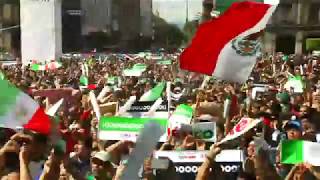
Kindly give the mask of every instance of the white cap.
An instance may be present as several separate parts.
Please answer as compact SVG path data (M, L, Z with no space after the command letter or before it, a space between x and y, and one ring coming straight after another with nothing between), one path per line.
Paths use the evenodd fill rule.
M98 159L104 162L110 161L111 160L111 156L110 153L109 153L105 151L100 151L96 153L95 153L93 157L94 158Z

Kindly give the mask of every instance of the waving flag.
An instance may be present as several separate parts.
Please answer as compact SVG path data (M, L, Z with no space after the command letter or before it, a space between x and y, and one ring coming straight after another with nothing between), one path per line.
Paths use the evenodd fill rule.
M320 158L318 154L319 154L320 148L320 144L318 143L311 142L299 140L286 140L281 142L281 163L286 164L298 164L307 162L315 166L320 166Z
M80 78L80 84L86 86L88 86L89 83L88 78L87 76L83 75L81 75Z
M0 87L1 91L0 96L0 127L2 127L14 129L18 127L23 127L30 130L47 135L50 133L51 123L49 117L45 114L44 109L39 106L36 101L35 101L30 97L16 88L11 84L7 81L3 80L0 80Z
M85 63L81 65L82 73L82 75L80 77L80 85L83 85L79 87L81 88L79 89L87 89L94 90L98 87L97 86L96 84L89 84L89 77L88 79L89 73L89 68L87 63Z
M156 101L160 96L161 98L161 95L164 89L165 85L165 83L163 82L160 83L155 86L155 87L144 94L142 95L139 101Z
M146 71L147 67L147 65L138 63L139 64L135 64L132 68L126 69L123 71L123 75L126 76L137 76L137 77L141 76L144 71Z
M244 134L253 128L261 122L264 120L262 119L258 119L246 118L242 118L233 128L229 133L228 131L228 133L224 139L219 142L221 144L230 140L236 139L237 138Z
M289 77L289 78L287 82L284 86L285 89L289 91L291 91L292 88L295 93L303 93L303 92L305 88L304 83L301 76L293 76Z
M171 127L174 126L182 124L190 124L191 120L193 116L193 110L191 106L183 104L180 104L173 113L171 117L170 118Z
M0 71L0 80L4 80L5 78L5 77L4 73Z
M277 6L255 2L236 2L223 14L219 17L203 24L199 27L197 33L189 47L184 50L180 57L180 68L191 71L214 76L218 79L242 83L247 80L256 62L256 57L260 50L260 43L255 36L265 28L267 23Z
M44 71L45 70L45 66L40 64L32 64L31 66L31 70L36 71Z
M36 71L42 71L55 70L63 66L62 65L60 62L53 61L53 62L48 63L44 65L40 64L31 64L31 70Z

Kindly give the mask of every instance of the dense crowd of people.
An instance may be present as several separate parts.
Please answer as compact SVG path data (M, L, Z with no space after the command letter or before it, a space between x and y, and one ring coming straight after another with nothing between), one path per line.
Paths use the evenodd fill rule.
M164 168L155 167L154 162L155 157L150 154L141 166L141 172L137 172L137 176L144 180L159 179L195 179L199 180L214 179L240 179L247 180L260 179L264 180L269 179L305 180L320 179L320 168L309 163L295 164L282 164L280 158L280 145L283 140L302 140L316 142L320 142L319 130L320 106L320 64L319 57L310 55L300 56L291 55L287 56L281 53L270 56L266 55L259 57L250 77L245 84L240 84L224 81L179 69L178 54L160 54L165 59L171 59L171 64L159 64L156 59L141 57L130 58L111 55L104 59L94 56L86 59L76 58L61 59L62 67L53 70L43 71L33 71L30 66L13 65L0 67L2 72L7 80L36 100L43 108L48 109L63 97L64 103L52 119L58 122L59 135L66 143L65 151L53 145L49 136L24 130L1 129L0 171L1 179L81 180L86 179L106 180L110 179L117 180L121 178L126 170L128 158L135 146L134 142L126 141L102 140L98 138L98 120L89 100L88 93L93 90L97 97L106 85L111 88L98 103L118 102L121 106L132 96L140 97L160 82L171 82L171 92L183 95L172 102L172 112L179 104L187 104L193 107L193 117L191 123L204 122L216 122L216 143L208 142L185 133L178 136L170 135L165 142L158 143L154 151L206 151L206 155L194 175L185 174L177 171L173 161L169 159L169 165ZM216 160L220 153L226 149L243 150L245 157L238 169L231 173L224 171ZM255 119L262 118L265 120L238 138L222 144L217 143L224 138L243 117ZM138 77L123 76L123 70L131 67L136 63L147 64L147 69ZM81 66L85 62L89 65L88 83L96 85L93 89L81 87L80 78L83 73ZM284 86L292 76L301 78L304 85L303 92L296 92L294 87L288 89ZM226 99L231 99L230 111L224 116L224 106ZM115 116L117 113L108 112L101 116ZM164 91L162 98L167 99L167 95ZM116 77L116 80L109 81L110 77ZM262 87L263 91L256 90Z

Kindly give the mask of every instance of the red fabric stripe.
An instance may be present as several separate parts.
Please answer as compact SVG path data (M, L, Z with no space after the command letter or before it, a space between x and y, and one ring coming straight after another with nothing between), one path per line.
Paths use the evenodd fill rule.
M238 101L238 97L236 95L232 95L231 101L230 108L229 116L232 118L237 115L239 114Z
M81 120L83 121L88 120L89 116L90 116L91 110L87 110L89 111L84 111L80 117L80 121Z
M41 134L48 135L50 134L51 124L51 122L48 116L49 115L46 115L43 108L38 108L37 110L29 121L28 123L23 126L26 129L31 130Z
M86 87L90 90L95 90L97 87L98 86L94 84L90 84Z
M267 4L245 1L247 2L239 2L233 3L231 7L222 15L218 18L205 23L200 26L197 31L196 35L192 41L192 44L187 48L183 52L180 57L180 65L181 69L197 72L209 75L213 73L217 63L219 54L226 44L240 34L253 27L263 18L267 11L271 6Z
M263 123L267 126L271 128L272 128L271 124L271 120L267 118L263 117Z

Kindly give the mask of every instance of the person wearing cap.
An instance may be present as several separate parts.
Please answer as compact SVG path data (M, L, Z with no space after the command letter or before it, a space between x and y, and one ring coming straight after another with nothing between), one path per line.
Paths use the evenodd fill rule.
M91 175L88 175L87 179L90 180L111 180L115 174L116 173L116 169L114 167L111 162L111 154L105 151L100 151L96 153L95 153L91 159Z
M296 120L292 120L290 121L289 121L285 124L284 129L286 131L288 140L297 140L302 138L302 133L303 131L302 126L300 121Z

